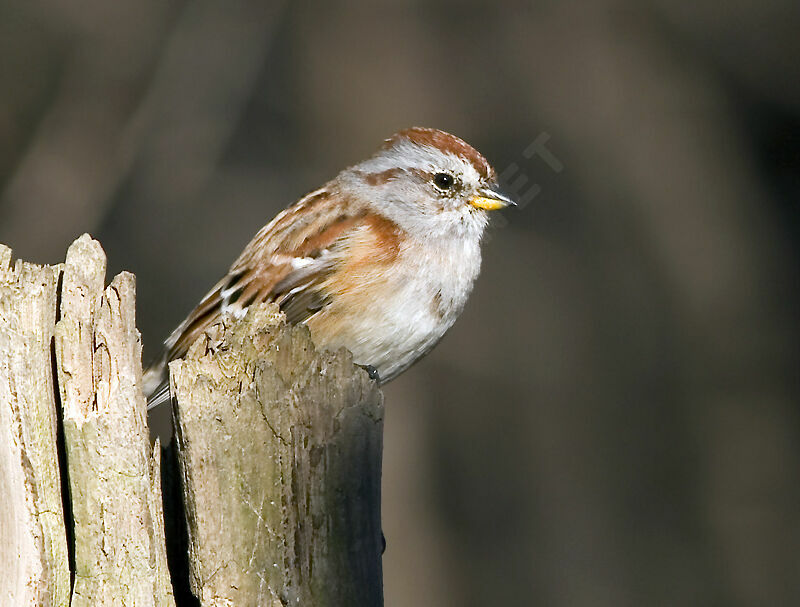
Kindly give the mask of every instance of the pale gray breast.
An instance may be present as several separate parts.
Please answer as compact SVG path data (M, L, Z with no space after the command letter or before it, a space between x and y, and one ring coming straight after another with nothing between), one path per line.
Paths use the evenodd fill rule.
M407 266L410 270L397 285L397 293L387 319L387 324L392 327L390 342L384 345L376 367L386 381L401 372L431 350L453 324L463 309L480 269L481 258L478 244L459 242L444 246L440 245L424 251L416 251L413 256L415 261Z

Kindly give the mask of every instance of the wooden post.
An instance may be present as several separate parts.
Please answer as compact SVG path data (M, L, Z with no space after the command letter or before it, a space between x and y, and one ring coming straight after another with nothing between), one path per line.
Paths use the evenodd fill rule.
M203 605L325 606L382 606L380 490L383 409L381 393L364 371L353 365L348 352L316 352L306 328L287 326L276 308L261 305L230 326L215 326L216 334L197 341L186 360L172 363L177 442L190 544L187 558L192 589ZM133 275L121 273L105 288L105 256L98 242L85 235L71 245L64 265L40 266L19 262L10 267L11 251L0 245L0 572L0 605L63 606L115 605L169 607L176 603L166 558L158 445L152 450L148 440L145 403L141 390L141 345L134 318L135 292Z
M141 345L134 317L135 294L134 277L127 273L119 274L104 290L105 256L98 242L84 235L70 247L65 263L61 296L61 318L56 327L56 358L61 399L75 542L75 579L71 606L124 605L163 607L174 605L166 558L159 473L159 448L151 450L146 421L146 403L141 390Z
M11 268L11 250L0 244L0 605L21 605L63 606L69 603L70 579L57 450L57 415L51 357L52 341L56 316L57 286L60 268L35 265L19 261Z
M365 371L354 366L349 352L317 352L305 327L288 327L275 306L257 306L231 327L216 326L217 335L197 341L185 360L173 362L170 370L176 402L176 432L188 520L191 584L202 605L298 605L318 607L382 606L380 487L383 412L382 395Z

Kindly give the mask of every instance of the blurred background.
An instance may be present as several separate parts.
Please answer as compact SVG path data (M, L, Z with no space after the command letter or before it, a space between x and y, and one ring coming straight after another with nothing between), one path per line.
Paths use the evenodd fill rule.
M798 380L800 309L800 4L795 0L734 1L582 0L523 2L383 1L307 2L115 0L0 0L0 239L20 257L46 264L62 260L69 242L87 230L104 243L112 272L131 270L138 276L138 315L147 357L223 272L258 228L283 207L373 151L391 132L410 125L436 126L462 136L488 157L525 205L496 218L485 245L484 270L461 320L429 357L386 388L384 506L386 604L391 607L554 606L800 606L800 384Z

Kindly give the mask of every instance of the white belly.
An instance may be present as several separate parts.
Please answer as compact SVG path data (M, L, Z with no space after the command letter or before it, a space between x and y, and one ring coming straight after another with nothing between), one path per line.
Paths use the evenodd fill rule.
M433 260L417 251L405 251L412 261L396 264L372 283L366 291L368 304L363 299L355 303L342 302L341 307L331 306L330 314L338 319L336 331L328 331L330 326L324 317L319 319L325 326L326 340L318 345L329 348L346 347L352 352L356 363L375 367L383 383L394 378L430 350L453 324L463 308L480 268L480 249L476 246L466 250L463 245L450 251L437 248L438 259ZM314 320L310 320L309 325L316 340ZM322 338L323 331L321 326L319 334Z

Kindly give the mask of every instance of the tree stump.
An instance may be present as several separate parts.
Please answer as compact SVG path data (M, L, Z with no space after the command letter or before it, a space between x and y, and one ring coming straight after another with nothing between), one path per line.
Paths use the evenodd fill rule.
M191 588L201 605L340 607L382 606L380 496L383 408L381 391L346 351L317 352L305 327L288 326L276 307L256 305L242 320L227 319L194 344L186 359L171 364L176 441L183 492L169 508L188 531L187 563ZM122 272L105 288L105 256L99 244L85 234L70 247L64 265L40 266L19 261L11 268L11 251L0 244L0 487L0 604L19 606L102 606L171 607L188 595L167 567L159 447L150 446L142 388L141 343L135 324L135 277Z
M242 320L230 326L216 326L217 335L198 340L184 360L171 363L172 390L176 398L176 433L188 519L192 589L203 605L299 605L320 607L349 605L366 607L382 605L380 490L383 409L381 393L365 371L354 366L349 351L317 352L305 327L288 327L276 306L254 306Z

